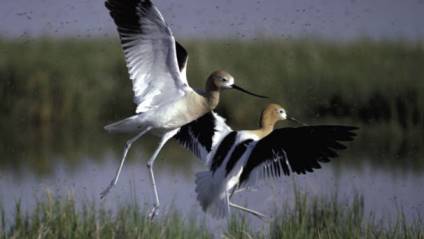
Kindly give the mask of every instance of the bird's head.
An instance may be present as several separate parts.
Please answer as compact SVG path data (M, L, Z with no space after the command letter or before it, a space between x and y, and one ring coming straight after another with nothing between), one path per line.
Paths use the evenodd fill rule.
M286 120L287 118L287 113L285 109L281 106L277 104L273 103L267 105L261 115L261 124L263 124L265 120L269 125L269 123L274 124L278 121L281 120Z
M246 90L234 84L234 78L232 75L225 71L221 70L217 70L212 73L211 74L208 78L207 83L207 90L218 90L233 89L241 91L247 94L248 94L261 98L268 98L265 96L261 96Z
M306 124L299 121L295 118L291 116L288 116L287 112L281 105L273 103L272 103L268 105L267 105L261 115L261 119L260 122L261 126L268 125L272 125L272 126L277 122L281 120L289 120L301 125L306 126L308 126Z
M232 75L225 71L221 70L217 70L210 74L209 78L208 76L208 81L207 83L211 85L214 88L219 90L226 89L230 89L231 87L234 83L234 78Z

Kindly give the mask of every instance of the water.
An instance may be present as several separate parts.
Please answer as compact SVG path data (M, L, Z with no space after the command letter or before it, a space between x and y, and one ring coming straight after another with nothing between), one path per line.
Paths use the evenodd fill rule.
M133 147L118 183L104 200L100 200L99 194L109 183L119 165L122 145L126 138L99 134L92 140L82 140L70 147L39 147L42 153L37 150L22 148L19 154L4 151L0 169L0 200L5 208L7 217L12 218L16 203L19 199L24 210L30 210L41 197L48 191L60 196L73 195L79 203L93 200L112 210L122 204L137 200L139 204L148 208L152 206L153 201L151 187L147 170L145 166L146 160L153 147L155 142L149 141L139 142ZM356 193L363 195L366 216L371 213L378 218L394 220L402 209L408 221L415 219L420 215L424 215L424 170L400 169L396 165L392 167L379 167L379 159L370 160L370 158L352 157L352 152L346 152L335 162L324 164L322 169L306 175L293 175L277 181L265 181L254 191L243 192L236 195L233 201L250 207L270 215L285 202L292 203L294 196L294 187L312 196L332 197L336 192L341 203L352 201ZM164 210L173 207L187 215L198 215L214 227L225 228L225 221L216 221L202 212L196 200L194 177L195 173L205 169L201 162L176 143L169 143L161 153L156 162L155 170L161 205ZM408 161L422 159L417 157L398 159ZM261 222L253 218L248 218L259 226ZM36 165L45 165L42 170ZM107 142L111 137L116 139ZM8 149L17 147L3 147ZM99 141L104 137L104 142Z

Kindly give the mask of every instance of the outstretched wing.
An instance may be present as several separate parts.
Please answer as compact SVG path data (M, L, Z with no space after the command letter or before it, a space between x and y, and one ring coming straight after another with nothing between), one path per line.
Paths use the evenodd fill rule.
M114 21L117 26L130 77L133 83L134 101L137 105L136 112L141 113L171 102L186 94L186 92L192 90L188 85L185 72L187 61L187 51L175 40L171 30L166 23L158 9L148 0L106 0L105 5Z
M230 127L225 123L225 119L220 116L214 112L208 112L208 113L197 119L181 127L178 133L174 137L178 142L191 151L200 159L209 165L209 155L210 153L228 133L232 131Z
M275 130L268 136L258 141L246 163L240 178L240 185L241 185L251 180L253 182L257 179L272 177L279 177L283 175L290 175L290 171L300 174L304 174L307 172L311 172L315 169L321 168L320 162L328 162L330 159L338 156L335 150L342 150L346 148L341 142L352 141L356 134L353 131L357 129L356 127L344 126L304 126L306 127L288 128L283 128Z

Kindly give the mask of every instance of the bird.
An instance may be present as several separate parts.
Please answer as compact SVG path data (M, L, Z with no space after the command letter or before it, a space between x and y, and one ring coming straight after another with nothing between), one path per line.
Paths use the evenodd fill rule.
M205 89L201 91L197 91L190 87L187 81L186 73L188 58L188 53L180 43L176 41L170 28L159 11L150 0L108 0L104 3L117 27L129 75L132 82L133 100L136 105L135 114L131 116L103 127L110 133L132 133L137 134L126 142L120 164L111 182L100 194L101 198L105 197L117 182L131 145L147 133L154 135L160 138L159 144L147 163L155 202L149 215L152 219L158 212L160 204L153 168L155 160L165 143L179 132L180 127L198 118L212 110L218 105L221 91L225 89L234 89L258 97L265 98L265 96L257 95L234 84L234 77L229 73L223 70L217 70L212 72L207 79Z
M224 119L213 111L181 128L193 136L185 138L187 147L193 151L202 151L208 144L204 139L212 135L216 140L209 151L203 150L203 159L207 164L209 169L196 174L195 178L197 198L203 210L216 218L224 218L230 214L230 207L244 211L265 220L266 216L261 213L234 203L230 201L234 193L242 191L255 185L258 180L279 178L283 176L288 176L292 173L303 174L322 168L320 163L325 163L338 156L336 151L346 149L344 142L352 141L356 135L357 127L340 125L316 125L310 126L302 123L287 114L286 110L278 104L272 103L266 106L261 115L258 129L234 131L226 124ZM299 127L286 127L274 129L276 123L285 120L291 120L303 125ZM214 125L220 125L220 131L213 130ZM202 125L209 125L209 127L202 127Z

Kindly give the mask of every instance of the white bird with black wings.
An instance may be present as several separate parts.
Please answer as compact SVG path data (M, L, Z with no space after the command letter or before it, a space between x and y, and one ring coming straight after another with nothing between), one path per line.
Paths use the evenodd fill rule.
M132 144L147 132L160 137L160 143L147 163L154 194L155 204L150 214L151 218L155 216L160 205L153 170L153 164L160 150L168 140L178 133L180 127L198 118L214 109L219 102L220 92L225 89L236 89L255 96L261 97L245 90L235 85L233 76L223 70L215 71L208 77L204 92L196 92L187 84L186 69L188 56L186 51L175 39L172 32L159 11L149 0L108 0L105 4L117 27L134 93L134 101L137 106L135 115L106 126L105 129L110 132L118 132L137 133L136 136L127 141L119 168L110 184L101 194L102 199L117 182L128 151Z
M230 201L234 192L243 190L248 186L253 186L258 180L268 178L278 178L285 175L289 176L291 172L301 174L321 168L320 164L338 156L335 150L342 150L346 148L341 142L353 141L355 134L356 127L336 125L323 125L279 128L274 130L274 126L278 121L287 119L296 121L293 117L288 117L285 109L276 104L269 104L261 114L260 128L256 130L249 130L233 131L226 125L224 120L215 113L210 113L182 127L180 133L177 138L208 164L209 170L196 174L196 186L197 198L203 210L220 219L228 215L231 207L248 212L263 219L264 215L258 212L236 204ZM214 142L210 141L213 136Z

